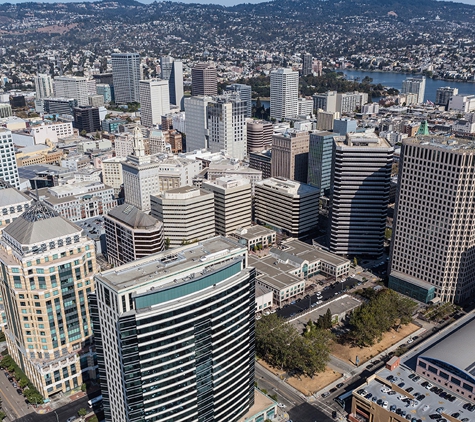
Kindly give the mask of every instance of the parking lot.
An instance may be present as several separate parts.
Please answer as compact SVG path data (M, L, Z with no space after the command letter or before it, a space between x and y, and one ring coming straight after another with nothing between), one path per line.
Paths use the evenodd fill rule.
M361 282L354 278L349 278L344 282L334 282L334 283L325 285L319 292L312 295L308 295L302 299L297 299L290 304L286 305L281 309L277 310L278 315L284 318L289 318L297 315L298 314L318 305L346 291L345 290Z

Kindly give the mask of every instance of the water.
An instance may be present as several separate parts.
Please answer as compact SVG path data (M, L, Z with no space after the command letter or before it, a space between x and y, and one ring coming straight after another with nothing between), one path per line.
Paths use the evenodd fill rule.
M408 77L414 75L400 73L388 72L368 72L362 71L344 70L343 72L348 79L354 79L359 78L360 82L367 76L373 79L372 84L380 84L386 87L394 88L401 91L402 87L402 82ZM460 94L468 94L475 95L475 82L448 81L444 80L436 80L427 78L426 81L425 96L424 101L430 100L430 101L435 102L436 94L436 90L441 87L449 86L453 88L458 88ZM373 98L373 102L378 99Z

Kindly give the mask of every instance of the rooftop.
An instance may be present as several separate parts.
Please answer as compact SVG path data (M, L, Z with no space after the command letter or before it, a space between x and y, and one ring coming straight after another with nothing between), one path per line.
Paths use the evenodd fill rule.
M282 245L282 250L289 254L294 255L308 261L314 261L315 259L319 259L332 264L336 266L349 263L349 260L338 255L323 250L298 240L293 239L285 242Z
M0 207L4 207L13 205L25 202L31 202L32 200L31 198L19 191L15 189L10 187L2 190L0 196Z
M255 226L247 227L236 230L236 235L244 239L249 239L247 240L253 239L257 237L269 236L270 235L275 234L275 231L266 227L258 225L253 225Z
M249 420L254 420L254 417L258 415L268 409L276 405L276 403L271 399L256 388L254 390L254 404L244 416L237 421L240 422L246 422Z
M409 144L424 145L452 151L459 151L463 152L468 150L470 151L475 150L475 142L471 140L467 139L453 137L432 135L421 135L416 137L403 140L403 144L405 145Z
M71 222L60 216L54 211L41 202L36 202L25 212L6 227L3 232L11 237L17 242L22 245L31 245L48 241L51 239L69 235L78 234L82 231L80 228Z
M116 290L135 290L139 288L146 289L153 284L153 288L176 284L178 280L185 281L184 278L179 279L175 278L180 273L191 275L193 268L200 267L198 271L202 271L205 265L213 269L215 260L224 256L241 256L245 254L245 249L235 241L222 237L214 237L200 242L161 252L104 272L97 275L100 279Z
M256 186L261 186L269 188L274 190L279 191L285 194L295 196L302 196L315 194L319 194L319 189L306 184L295 181L293 181L283 178L269 178L264 180L256 182Z
M143 228L143 229L152 227L156 226L159 221L155 218L145 213L133 205L124 204L114 208L109 212L107 217L112 217L118 220L135 229Z

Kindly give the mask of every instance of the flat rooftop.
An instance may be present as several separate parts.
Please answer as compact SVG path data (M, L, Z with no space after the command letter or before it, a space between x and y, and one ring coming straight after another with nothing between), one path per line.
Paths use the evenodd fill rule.
M259 259L253 256L249 256L248 260L250 266L255 268L258 272L258 280L262 280L267 284L280 290L304 281L304 280L288 272L296 269L295 265L290 265L279 261L276 257L269 255Z
M258 185L278 191L286 194L295 196L297 195L301 196L313 194L319 194L319 189L315 187L296 181L289 180L284 178L270 178L260 181L256 182L256 186Z
M270 235L275 234L275 231L266 227L258 225L255 225L250 227L246 227L242 229L238 229L236 232L237 235L242 238L248 240L253 239L257 237L269 236Z
M453 151L471 151L475 150L475 142L471 140L461 138L457 138L449 137L441 135L440 136L434 135L422 135L416 137L403 140L403 145L410 144L425 145L443 149Z
M459 420L466 417L471 421L475 421L475 416L473 413L463 409L463 405L467 402L456 396L456 400L451 402L428 390L421 385L425 380L422 376L418 381L414 382L409 376L413 372L402 364L392 371L385 368L373 377L371 377L367 380L367 384L355 389L354 393L363 400L372 404L372 406L378 406L377 401L379 399L388 402L388 411L392 406L396 406L395 410L400 409L408 414L413 418L420 419L424 421L430 421L429 415L436 414L436 409L444 407L443 414L450 415L457 412L461 415L458 419L451 417L451 420ZM356 392L363 388L367 393L371 393L372 397L369 399L364 398ZM420 401L413 399L416 393L424 394L424 399ZM390 387L396 394L388 392L381 392L382 387ZM391 382L385 379L391 375L397 377L397 381ZM410 393L404 391L410 387L414 388ZM451 390L446 391L453 395ZM397 386L402 384L402 388Z
M117 291L124 289L141 287L150 284L161 287L171 284L172 285L176 283L176 274L192 269L194 267L204 266L208 262L210 263L216 258L229 254L234 251L244 252L246 250L237 242L227 238L218 236L189 245L161 252L115 268L98 274L97 277Z
M323 250L298 240L291 240L282 243L282 250L288 253L309 261L321 260L332 264L336 266L346 264L351 262L347 259L337 255Z
M254 404L244 416L237 421L240 422L245 422L250 419L251 419L260 413L273 406L276 406L276 403L274 401L257 389L254 389Z

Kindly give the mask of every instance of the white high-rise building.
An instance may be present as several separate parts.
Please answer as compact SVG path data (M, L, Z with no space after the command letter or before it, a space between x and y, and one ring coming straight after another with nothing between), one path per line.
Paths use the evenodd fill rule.
M53 96L53 84L51 76L47 74L39 74L34 78L36 94L36 99L40 99Z
M186 119L185 123L186 143L186 148L187 152L208 148L207 110L207 106L208 102L212 101L212 97L206 96L193 96L185 99L184 103L185 105L185 115Z
M229 94L215 97L214 96L212 101L208 102L207 109L207 124L209 135L209 149L213 152L219 152L224 150L226 154L234 158L241 160L247 155L247 137L246 112L246 101L241 100L239 94Z
M140 57L138 53L114 53L111 55L112 63L112 69L115 100L116 104L125 104L131 102L139 102L139 82L141 78Z
M88 86L86 77L58 76L54 78L54 93L56 98L72 98L77 100L79 106L89 106L88 91Z
M151 161L151 155L145 155L145 150L143 140L143 136L139 127L134 128L134 148L133 155L129 155L126 161L122 163L125 200L126 203L133 205L145 212L149 212L151 208L150 201L150 196L154 194L158 194L160 190L159 185L159 178L158 163Z
M182 111L184 108L183 100L184 96L183 79L183 64L181 60L177 60L170 56L165 56L160 58L161 74L161 79L167 80L169 82L169 86L170 104L178 105Z
M170 112L169 89L168 81L159 79L153 79L151 80L141 80L139 85L140 89L141 119L142 125L148 127L156 126L161 124L161 116Z
M422 104L424 101L425 90L426 80L426 76L420 77L409 77L403 81L401 93L403 94L410 93L417 94L418 97L417 102Z
M0 178L9 183L14 187L18 189L20 188L20 184L18 171L11 131L0 127Z
M289 68L280 68L271 72L270 79L270 116L278 120L297 117L298 111L299 74L299 73Z
M241 100L246 102L246 113L245 117L250 118L252 117L252 86L244 84L238 84L236 83L231 85L226 86L226 91L234 92L238 92L240 96Z

